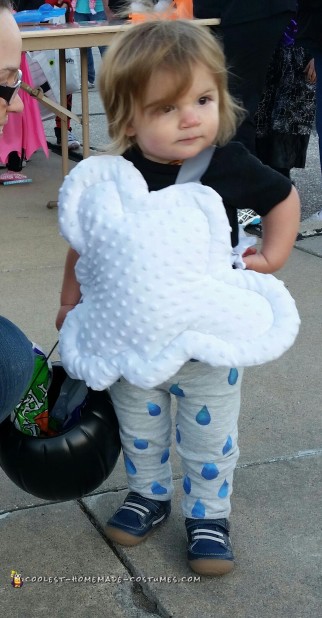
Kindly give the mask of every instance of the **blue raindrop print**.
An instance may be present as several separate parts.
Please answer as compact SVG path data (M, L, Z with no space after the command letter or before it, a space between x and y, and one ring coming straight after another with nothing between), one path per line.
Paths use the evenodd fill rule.
M214 463L206 463L208 464L204 464L201 474L201 476L207 480L211 480L215 479L219 475L219 471L217 467Z
M176 441L179 445L181 441L181 436L180 431L178 425L176 425Z
M185 397L184 391L180 388L178 383L176 384L172 384L172 385L169 390L170 393L179 397Z
M201 425L207 425L210 423L211 419L210 413L209 412L206 406L203 406L196 416L196 422Z
M170 454L170 452L168 448L163 452L163 453L161 457L161 464L163 464L167 462L169 458Z
M237 383L238 377L239 376L238 371L236 368L231 368L233 369L230 369L228 377L228 382L230 385L234 385Z
M124 453L124 458L125 466L126 470L128 473L133 475L137 473L136 467L135 466L128 456L125 454Z
M148 448L148 440L144 439L142 439L136 438L134 441L134 446L138 449L143 450Z
M151 490L153 494L158 495L163 495L167 493L167 489L158 483L159 482L154 481L151 485Z
M157 416L161 414L161 410L160 406L152 402L148 402L147 404L147 408L150 416Z
M190 494L191 490L191 480L189 476L187 475L185 475L183 482L183 488L186 494Z
M218 492L218 497L221 498L226 498L228 494L229 486L229 484L226 479L225 480L220 488Z
M191 512L192 517L197 518L205 518L205 507L203 503L199 500L197 500L194 505Z
M222 450L223 455L226 455L232 448L232 439L230 435L229 435L225 444Z

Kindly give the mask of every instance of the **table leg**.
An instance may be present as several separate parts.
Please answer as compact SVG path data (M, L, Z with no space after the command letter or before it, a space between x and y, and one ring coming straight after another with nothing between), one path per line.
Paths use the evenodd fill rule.
M60 103L65 109L67 106L66 79L66 70L65 53L65 49L59 49L59 59L60 81ZM61 137L62 159L62 166L63 176L67 175L69 170L68 161L68 157L67 122L67 118L63 118L65 119L61 119Z
M80 48L81 72L81 94L82 116L83 155L83 159L89 157L89 111L88 88L88 73L87 48ZM59 49L60 88L60 103L65 108L67 107L66 78L65 49ZM62 159L62 166L63 178L67 175L69 170L68 161L67 118L61 120L61 137ZM53 208L57 206L57 201L51 201L47 203L47 208Z
M59 62L60 84L60 103L65 109L67 106L66 79L65 49L59 49ZM69 170L68 159L68 146L67 133L68 129L67 124L67 117L61 119L61 139L62 161L62 168L63 178L67 175ZM49 201L47 204L47 208L51 209L57 207L57 201Z
M87 52L87 48L80 48L81 72L81 94L82 116L82 125L83 147L83 158L87 158L89 155L89 112L88 89L88 69Z

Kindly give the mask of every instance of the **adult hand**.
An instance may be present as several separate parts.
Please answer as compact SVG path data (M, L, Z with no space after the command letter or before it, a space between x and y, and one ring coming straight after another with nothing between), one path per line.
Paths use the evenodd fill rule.
M314 58L312 58L307 65L304 70L304 72L306 75L306 79L309 83L314 84L316 83L316 75L314 62Z

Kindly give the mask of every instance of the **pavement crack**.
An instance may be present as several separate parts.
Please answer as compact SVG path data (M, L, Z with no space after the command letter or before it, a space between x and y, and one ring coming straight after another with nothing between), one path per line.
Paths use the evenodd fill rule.
M252 467L257 466L277 463L282 462L291 461L310 457L321 456L322 454L322 448L320 449L316 449L301 451L288 455L284 455L271 458L264 460L243 463L241 464L237 464L237 469Z
M150 589L144 582L142 584L137 581L131 581L131 587L133 602L137 608L144 611L144 614L140 614L140 617L153 618L171 618L171 615L162 607L161 607L157 598ZM141 581L143 578L142 574L137 571L126 557L124 551L120 550L105 536L103 528L98 522L81 499L76 501L80 508L93 526L101 536L104 542L110 549L121 564L131 577L135 580L139 579Z

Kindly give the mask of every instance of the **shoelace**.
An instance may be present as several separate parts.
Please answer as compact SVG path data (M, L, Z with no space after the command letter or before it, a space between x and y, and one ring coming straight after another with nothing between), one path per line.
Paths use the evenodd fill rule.
M150 510L142 505L133 502L127 501L120 507L119 511L124 510L129 510L134 512L138 514L139 516L144 517L145 515L150 513ZM152 526L154 526L160 522L166 517L166 513L164 513L156 520L152 521Z
M149 509L139 504L133 502L127 501L120 507L119 511L120 510L130 510L134 512L135 512L141 516L145 516L144 515L149 513L150 511Z
M198 529L192 531L191 536L192 534L192 542L194 543L195 541L202 540L211 540L217 542L218 542L224 545L226 544L223 533L219 532L219 531L206 528L196 528Z

